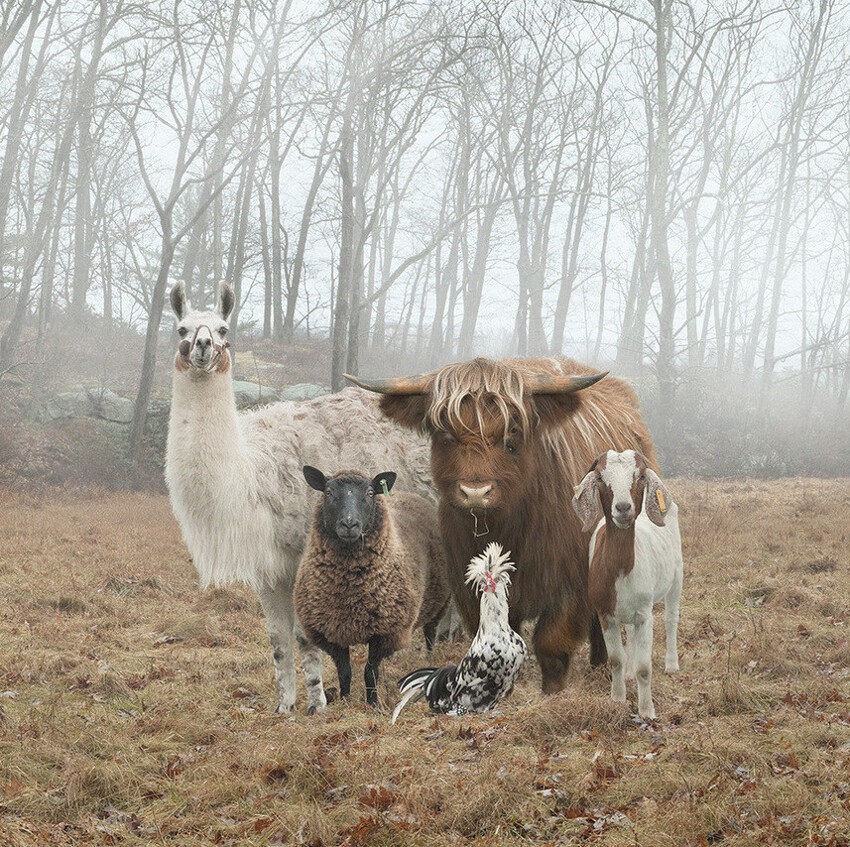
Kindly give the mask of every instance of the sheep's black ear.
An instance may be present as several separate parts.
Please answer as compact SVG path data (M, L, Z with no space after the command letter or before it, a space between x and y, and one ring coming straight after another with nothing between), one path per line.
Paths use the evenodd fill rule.
M188 302L187 300L184 281L180 280L173 285L170 294L170 303L173 311L178 320L182 320L185 316L188 310Z
M305 465L302 470L305 479L311 488L324 493L327 481L323 472L316 468L308 465Z
M231 287L226 281L222 280L219 285L219 297L217 307L217 311L221 318L226 321L232 312L235 304L235 299L233 291Z
M396 472L382 472L374 477L371 484L373 491L377 494L389 494L397 478Z

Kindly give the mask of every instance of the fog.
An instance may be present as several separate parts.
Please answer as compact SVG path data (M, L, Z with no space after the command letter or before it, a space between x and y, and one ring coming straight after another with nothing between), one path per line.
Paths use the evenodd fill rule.
M67 385L92 378L132 396L137 408L126 440L137 461L149 407L168 387L162 368L173 340L166 293L176 279L185 279L193 304L210 304L218 280L228 279L238 296L231 331L235 357L266 342L266 358L287 359L296 349L314 360L313 379L338 390L345 372L388 375L482 355L566 355L611 371L635 384L669 469L714 474L850 473L850 128L846 45L850 12L837 2L523 2L210 2L18 1L2 3L0 151L0 386L27 415ZM95 364L80 365L56 352L88 341ZM116 343L126 349L119 381L113 358Z

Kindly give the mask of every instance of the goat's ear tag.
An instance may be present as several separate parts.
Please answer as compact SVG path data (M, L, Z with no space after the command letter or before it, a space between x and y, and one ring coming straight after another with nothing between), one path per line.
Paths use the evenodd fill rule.
M667 510L665 499L662 490L658 489L656 492L656 498L660 509L662 513L665 513Z
M388 487L385 479L381 479L380 483L384 496L392 496L392 492Z

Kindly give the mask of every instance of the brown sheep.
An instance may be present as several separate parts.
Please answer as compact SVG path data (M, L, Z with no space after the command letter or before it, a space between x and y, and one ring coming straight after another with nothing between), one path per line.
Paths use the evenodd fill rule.
M302 471L309 485L323 494L316 507L310 536L297 575L294 592L296 611L307 639L330 654L337 668L341 697L349 696L351 679L350 645L367 643L369 650L364 676L367 703L376 707L380 661L410 643L413 626L423 626L427 647L431 650L437 625L448 604L449 591L445 576L446 565L434 506L415 494L397 494L390 503L387 497L395 481L396 473L384 472L371 479L357 471L345 471L328 478L318 469L306 465Z

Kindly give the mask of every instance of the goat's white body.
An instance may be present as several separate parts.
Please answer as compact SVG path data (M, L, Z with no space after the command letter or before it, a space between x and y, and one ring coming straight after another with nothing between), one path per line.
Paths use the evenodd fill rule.
M670 500L664 526L655 526L643 510L634 522L634 565L630 573L618 575L615 582L616 601L613 613L601 616L604 636L608 650L612 676L611 695L614 700L626 701L625 676L627 671L635 675L638 686L638 712L643 717L654 720L655 714L651 693L653 606L663 600L665 604L666 652L665 670L669 673L678 671L677 631L683 578L683 560L677 505ZM589 561L593 562L598 534L605 523L604 517L596 527L590 542ZM620 626L626 626L628 655L624 655ZM608 533L625 531L610 526Z
M337 470L362 466L375 471L393 470L399 473L399 488L414 491L434 499L430 484L428 443L423 438L393 426L380 414L375 396L360 389L349 389L305 403L282 402L254 411L237 413L230 374L175 370L165 472L172 506L203 586L243 582L259 592L275 659L279 711L290 711L295 702L294 640L297 634L292 598L293 584L311 523L313 503L302 477L302 465L312 464ZM325 703L321 679L322 653L299 640L306 679L310 709L321 708Z

